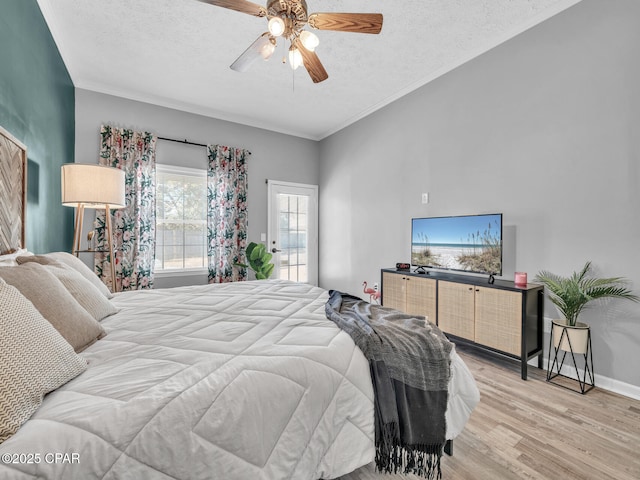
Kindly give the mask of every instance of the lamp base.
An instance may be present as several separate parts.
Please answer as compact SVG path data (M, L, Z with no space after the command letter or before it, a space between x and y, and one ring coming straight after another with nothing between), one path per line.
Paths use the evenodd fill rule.
M100 252L108 253L109 257L111 284L110 288L111 292L115 292L119 291L115 266L115 258L113 246L112 226L111 221L110 208L109 204L105 204L105 221L107 233L108 247L106 250L81 250L81 242L85 204L78 204L77 206L72 253L78 257L80 252L91 252L95 253Z

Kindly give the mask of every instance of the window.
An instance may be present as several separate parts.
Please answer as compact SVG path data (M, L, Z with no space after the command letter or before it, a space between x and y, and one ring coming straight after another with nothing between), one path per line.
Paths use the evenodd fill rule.
M155 268L156 272L165 273L189 270L202 270L207 268L207 255L206 251L207 241L207 181L206 170L201 170L157 164L156 169L156 247Z
M286 279L301 282L308 282L307 228L308 196L279 193L280 202L279 235L279 241L281 250L280 259L280 279Z

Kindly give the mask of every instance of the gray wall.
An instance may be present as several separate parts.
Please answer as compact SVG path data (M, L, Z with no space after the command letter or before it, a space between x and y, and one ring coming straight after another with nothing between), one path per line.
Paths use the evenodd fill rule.
M265 180L270 179L318 185L319 176L319 150L316 142L171 109L85 90L76 89L76 160L82 163L98 163L100 125L107 123L123 127L149 131L164 137L183 139L198 143L217 144L245 148L252 152L248 164L248 241L260 241L260 233L267 231L267 187ZM157 162L196 168L206 168L207 162L206 149L164 141L157 141ZM155 287L162 287L196 283L206 283L206 275L195 278L184 277L156 278ZM90 224L88 216L84 225Z
M321 142L320 197L320 286L361 293L362 281L380 281L379 269L409 259L411 217L502 212L511 238L507 246L511 251L503 276L512 280L514 270L526 271L532 278L541 268L565 275L592 260L598 275L629 277L636 291L640 291L638 242L640 233L640 5L637 0L586 0L440 78ZM635 360L640 342L640 305L614 301L607 310L598 306L585 313L583 319L593 327L595 372L640 387L640 371ZM421 192L430 192L430 204L421 205ZM546 306L547 317L559 317L551 304Z
M0 5L0 124L27 147L28 165L27 173L28 187L26 245L29 250L39 253L57 250L71 250L73 230L73 209L61 206L60 179L60 166L64 163L74 161L74 86L39 8L35 0L3 0Z

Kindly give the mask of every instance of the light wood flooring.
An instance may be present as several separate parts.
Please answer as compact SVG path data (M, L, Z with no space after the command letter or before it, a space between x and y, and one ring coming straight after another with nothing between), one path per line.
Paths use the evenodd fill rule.
M596 388L583 395L546 382L545 371L529 368L529 381L520 380L518 364L509 360L502 360L466 347L457 346L458 351L476 378L481 394L481 400L461 435L454 442L454 456L443 456L442 463L443 480L559 479L566 480L612 479L619 480L640 480L640 402ZM415 475L384 475L376 473L372 463L339 479L344 480L419 480Z

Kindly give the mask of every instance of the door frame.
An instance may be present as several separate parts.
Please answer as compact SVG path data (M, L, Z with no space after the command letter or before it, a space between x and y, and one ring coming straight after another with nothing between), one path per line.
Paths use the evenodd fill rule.
M268 191L267 200L267 249L271 252L273 237L272 239L273 224L273 212L272 197L275 189L290 190L286 192L293 195L300 194L308 194L312 191L310 197L309 212L315 216L315 222L308 221L309 232L308 239L308 283L317 286L318 282L319 245L318 244L319 235L318 198L318 185L298 183L267 179L267 187Z

